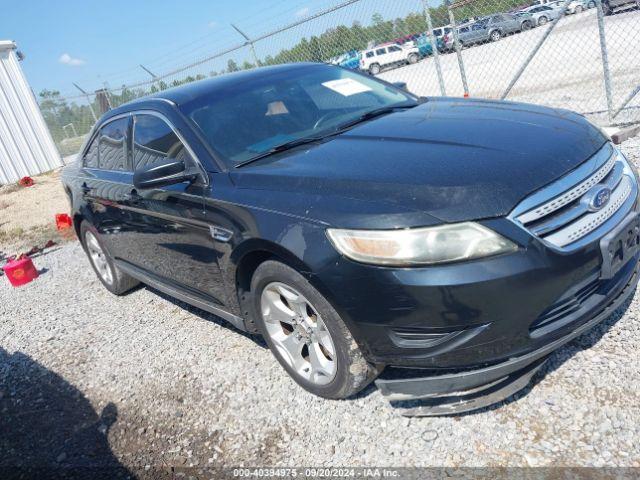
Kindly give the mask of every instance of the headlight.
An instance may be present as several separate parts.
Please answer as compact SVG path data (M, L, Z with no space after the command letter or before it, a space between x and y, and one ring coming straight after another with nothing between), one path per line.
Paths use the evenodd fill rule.
M334 247L342 254L356 261L370 264L402 266L435 264L467 260L515 251L518 247L512 242L480 224L469 222L421 228L398 230L352 230L328 229L327 234Z

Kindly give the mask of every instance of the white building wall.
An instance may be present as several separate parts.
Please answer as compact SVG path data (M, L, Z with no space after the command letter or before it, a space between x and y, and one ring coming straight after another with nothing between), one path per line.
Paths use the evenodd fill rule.
M15 51L17 45L10 41L0 41L0 185L17 182L22 177L46 172L63 165L61 158L46 125L36 101L19 64Z

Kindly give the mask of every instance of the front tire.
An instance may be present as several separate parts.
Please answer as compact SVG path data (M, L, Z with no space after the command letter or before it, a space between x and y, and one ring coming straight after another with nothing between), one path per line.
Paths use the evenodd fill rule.
M139 281L120 270L116 265L104 245L97 230L88 221L83 221L80 227L80 236L83 246L91 264L100 282L112 293L116 295L122 295L139 284Z
M521 27L521 31L527 31L531 29L532 27L532 26L531 22L527 21L524 21Z
M542 26L548 23L548 18L545 16L541 16L538 20L538 25L541 26Z
M415 53L411 53L408 57L408 62L409 64L413 64L417 63L418 59L418 57Z
M253 299L253 316L260 331L277 360L292 378L307 391L324 398L341 399L354 395L368 385L380 371L366 361L359 347L339 315L331 305L301 274L280 262L269 260L259 266L253 276L251 284Z
M502 36L501 32L499 30L495 30L490 34L490 38L492 42L496 42L500 40Z

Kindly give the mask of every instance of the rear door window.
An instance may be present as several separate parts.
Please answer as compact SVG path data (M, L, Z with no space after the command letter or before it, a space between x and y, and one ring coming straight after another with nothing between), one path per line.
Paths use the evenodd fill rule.
M83 159L83 165L88 168L98 168L98 147L99 133L93 140L87 149Z
M162 119L154 115L146 114L140 114L135 116L134 122L133 139L133 165L136 170L167 159L183 160L187 167L194 166L194 162L185 146L170 126Z
M122 171L127 171L127 132L129 121L129 117L113 120L101 128L98 140L98 168L105 170Z
M389 47L388 48L389 52L396 52L401 51L401 48L397 46L391 46Z
M381 48L376 50L376 55L382 55L386 54L386 50L385 48Z

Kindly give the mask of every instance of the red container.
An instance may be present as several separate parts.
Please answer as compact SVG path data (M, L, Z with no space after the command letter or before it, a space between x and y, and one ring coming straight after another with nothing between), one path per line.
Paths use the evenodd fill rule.
M61 214L57 214L55 215L56 227L58 231L70 229L72 225L72 220L70 216L67 214L63 213Z
M33 264L32 260L26 256L11 261L2 267L12 286L17 287L28 283L38 277L38 273Z

